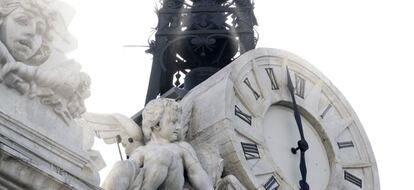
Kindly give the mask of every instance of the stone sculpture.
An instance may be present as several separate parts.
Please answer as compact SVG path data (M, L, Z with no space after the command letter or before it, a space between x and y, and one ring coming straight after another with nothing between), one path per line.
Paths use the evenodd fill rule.
M174 100L161 98L152 101L145 109L143 113L144 118L142 130L133 120L120 114L107 114L87 113L83 114L81 119L77 120L79 125L94 132L97 137L103 139L106 144L120 143L125 147L125 151L129 159L115 164L103 184L103 188L110 190L113 189L146 189L143 184L146 178L151 189L182 189L187 190L200 189L199 186L195 185L190 181L192 176L188 176L188 164L179 164L184 161L189 160L195 164L194 166L199 175L196 179L200 179L209 185L203 188L219 190L244 190L246 189L235 176L224 173L224 163L221 157L217 146L208 143L198 144L196 150L188 143L184 141L186 132L191 124L192 106L188 105L184 107L179 106ZM159 168L160 163L169 163L180 171L163 171ZM176 188L166 181L168 177L178 179L173 181ZM183 171L186 170L189 180L183 181ZM162 182L157 186L154 181L158 180ZM162 176L166 174L173 176Z
M105 143L110 144L117 143L121 143L125 149L125 154L130 155L137 148L144 145L143 139L144 140L141 128L132 120L124 115L118 114L104 114L92 113L88 112L83 114L81 118L76 120L78 125L82 126L85 130L89 131L88 134L88 138L84 139L89 142L83 144L89 144L89 148L93 146L94 136L103 139Z
M85 114L84 119L90 123L94 123L95 129L99 136L105 139L109 139L118 133L121 136L128 139L129 143L136 142L133 150L127 148L128 160L120 161L116 163L107 177L103 184L103 188L107 190L123 190L158 189L181 190L187 187L202 190L212 190L213 186L212 182L200 163L194 150L190 144L181 140L181 109L178 103L171 99L159 98L148 103L143 112L143 122L142 131L132 127L132 123L127 121L119 115L109 115ZM114 133L110 133L110 128L118 128L119 130ZM103 119L108 118L98 123L99 118Z
M81 68L79 64L72 60L67 59L64 54L74 46L75 42L67 32L65 22L57 8L52 5L56 1L47 0L0 0L0 82L16 90L23 95L27 95L31 98L38 97L42 103L51 106L58 115L66 122L78 117L86 111L83 101L90 95L89 91L90 79L87 74L80 72Z
M234 175L228 174L230 175L224 173L224 159L220 156L219 149L216 145L208 143L204 143L202 144L198 144L195 149L199 159L203 167L206 171L208 175L213 183L216 190L247 190Z
M1 102L0 109L0 189L99 189L100 180L98 172L104 165L103 159L98 151L92 150L93 139L88 132L88 128L83 128L74 120L86 111L84 101L89 95L90 77L85 73L81 72L80 64L67 58L65 54L76 48L76 41L67 30L67 24L69 24L74 12L67 4L58 0L0 0L0 98Z

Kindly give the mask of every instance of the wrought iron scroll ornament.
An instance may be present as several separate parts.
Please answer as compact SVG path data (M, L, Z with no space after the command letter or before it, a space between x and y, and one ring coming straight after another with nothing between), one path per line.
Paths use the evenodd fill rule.
M151 74L147 94L146 102L151 100L164 93L173 87L186 88L184 89L189 90L231 62L241 54L247 51L255 48L256 40L254 28L257 24L253 11L254 0L160 0L160 5L157 11L158 19L158 24L156 28L155 40L150 42L150 49L146 51L153 54L153 60ZM181 77L185 74L185 82L181 83Z

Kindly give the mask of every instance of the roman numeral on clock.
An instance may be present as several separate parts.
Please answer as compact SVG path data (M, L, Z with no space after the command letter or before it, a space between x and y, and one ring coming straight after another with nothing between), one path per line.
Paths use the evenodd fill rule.
M268 180L263 186L266 190L277 190L279 187L279 185L276 180L274 176L271 176Z
M354 147L354 145L352 141L345 141L343 142L339 142L337 143L339 148L339 149L346 148Z
M332 104L329 104L325 109L321 115L319 116L323 119L328 112L329 112L332 107Z
M237 116L244 121L250 125L251 125L252 120L252 116L245 113L241 111L241 110L236 104L235 106L235 115Z
M351 174L345 170L344 173L344 179L348 181L361 188L362 188L362 179L359 178Z
M247 85L247 86L252 92L256 100L260 98L260 96L256 90L252 87L250 82L248 78L244 78L246 79L242 82Z
M259 151L256 144L251 143L247 143L241 142L241 144L246 160L256 159L260 159L260 156Z
M305 86L306 82L305 79L304 79L300 76L296 74L295 75L295 94L303 99L304 98L305 90Z
M274 74L273 68L265 68L267 74L270 80L271 84L272 91L273 90L278 90L279 88L277 83L276 78Z

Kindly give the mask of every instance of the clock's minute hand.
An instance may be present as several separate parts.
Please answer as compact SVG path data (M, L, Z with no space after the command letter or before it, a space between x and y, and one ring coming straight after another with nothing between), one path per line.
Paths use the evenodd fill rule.
M299 130L300 136L301 139L297 142L298 146L297 148L292 148L291 150L293 154L296 154L297 150L301 150L300 159L300 170L302 178L303 179L299 181L300 189L303 190L309 190L309 186L306 181L307 170L306 165L305 157L305 153L309 148L308 144L305 139L303 131L303 128L299 111L296 102L294 92L294 88L291 79L288 67L286 67L287 70L288 88L290 92L293 104L294 116Z

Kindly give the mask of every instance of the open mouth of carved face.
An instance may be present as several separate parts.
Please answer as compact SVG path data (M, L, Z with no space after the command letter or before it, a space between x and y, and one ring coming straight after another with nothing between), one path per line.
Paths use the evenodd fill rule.
M23 40L18 40L17 42L18 44L31 50L33 47L33 43L29 40L21 39Z

